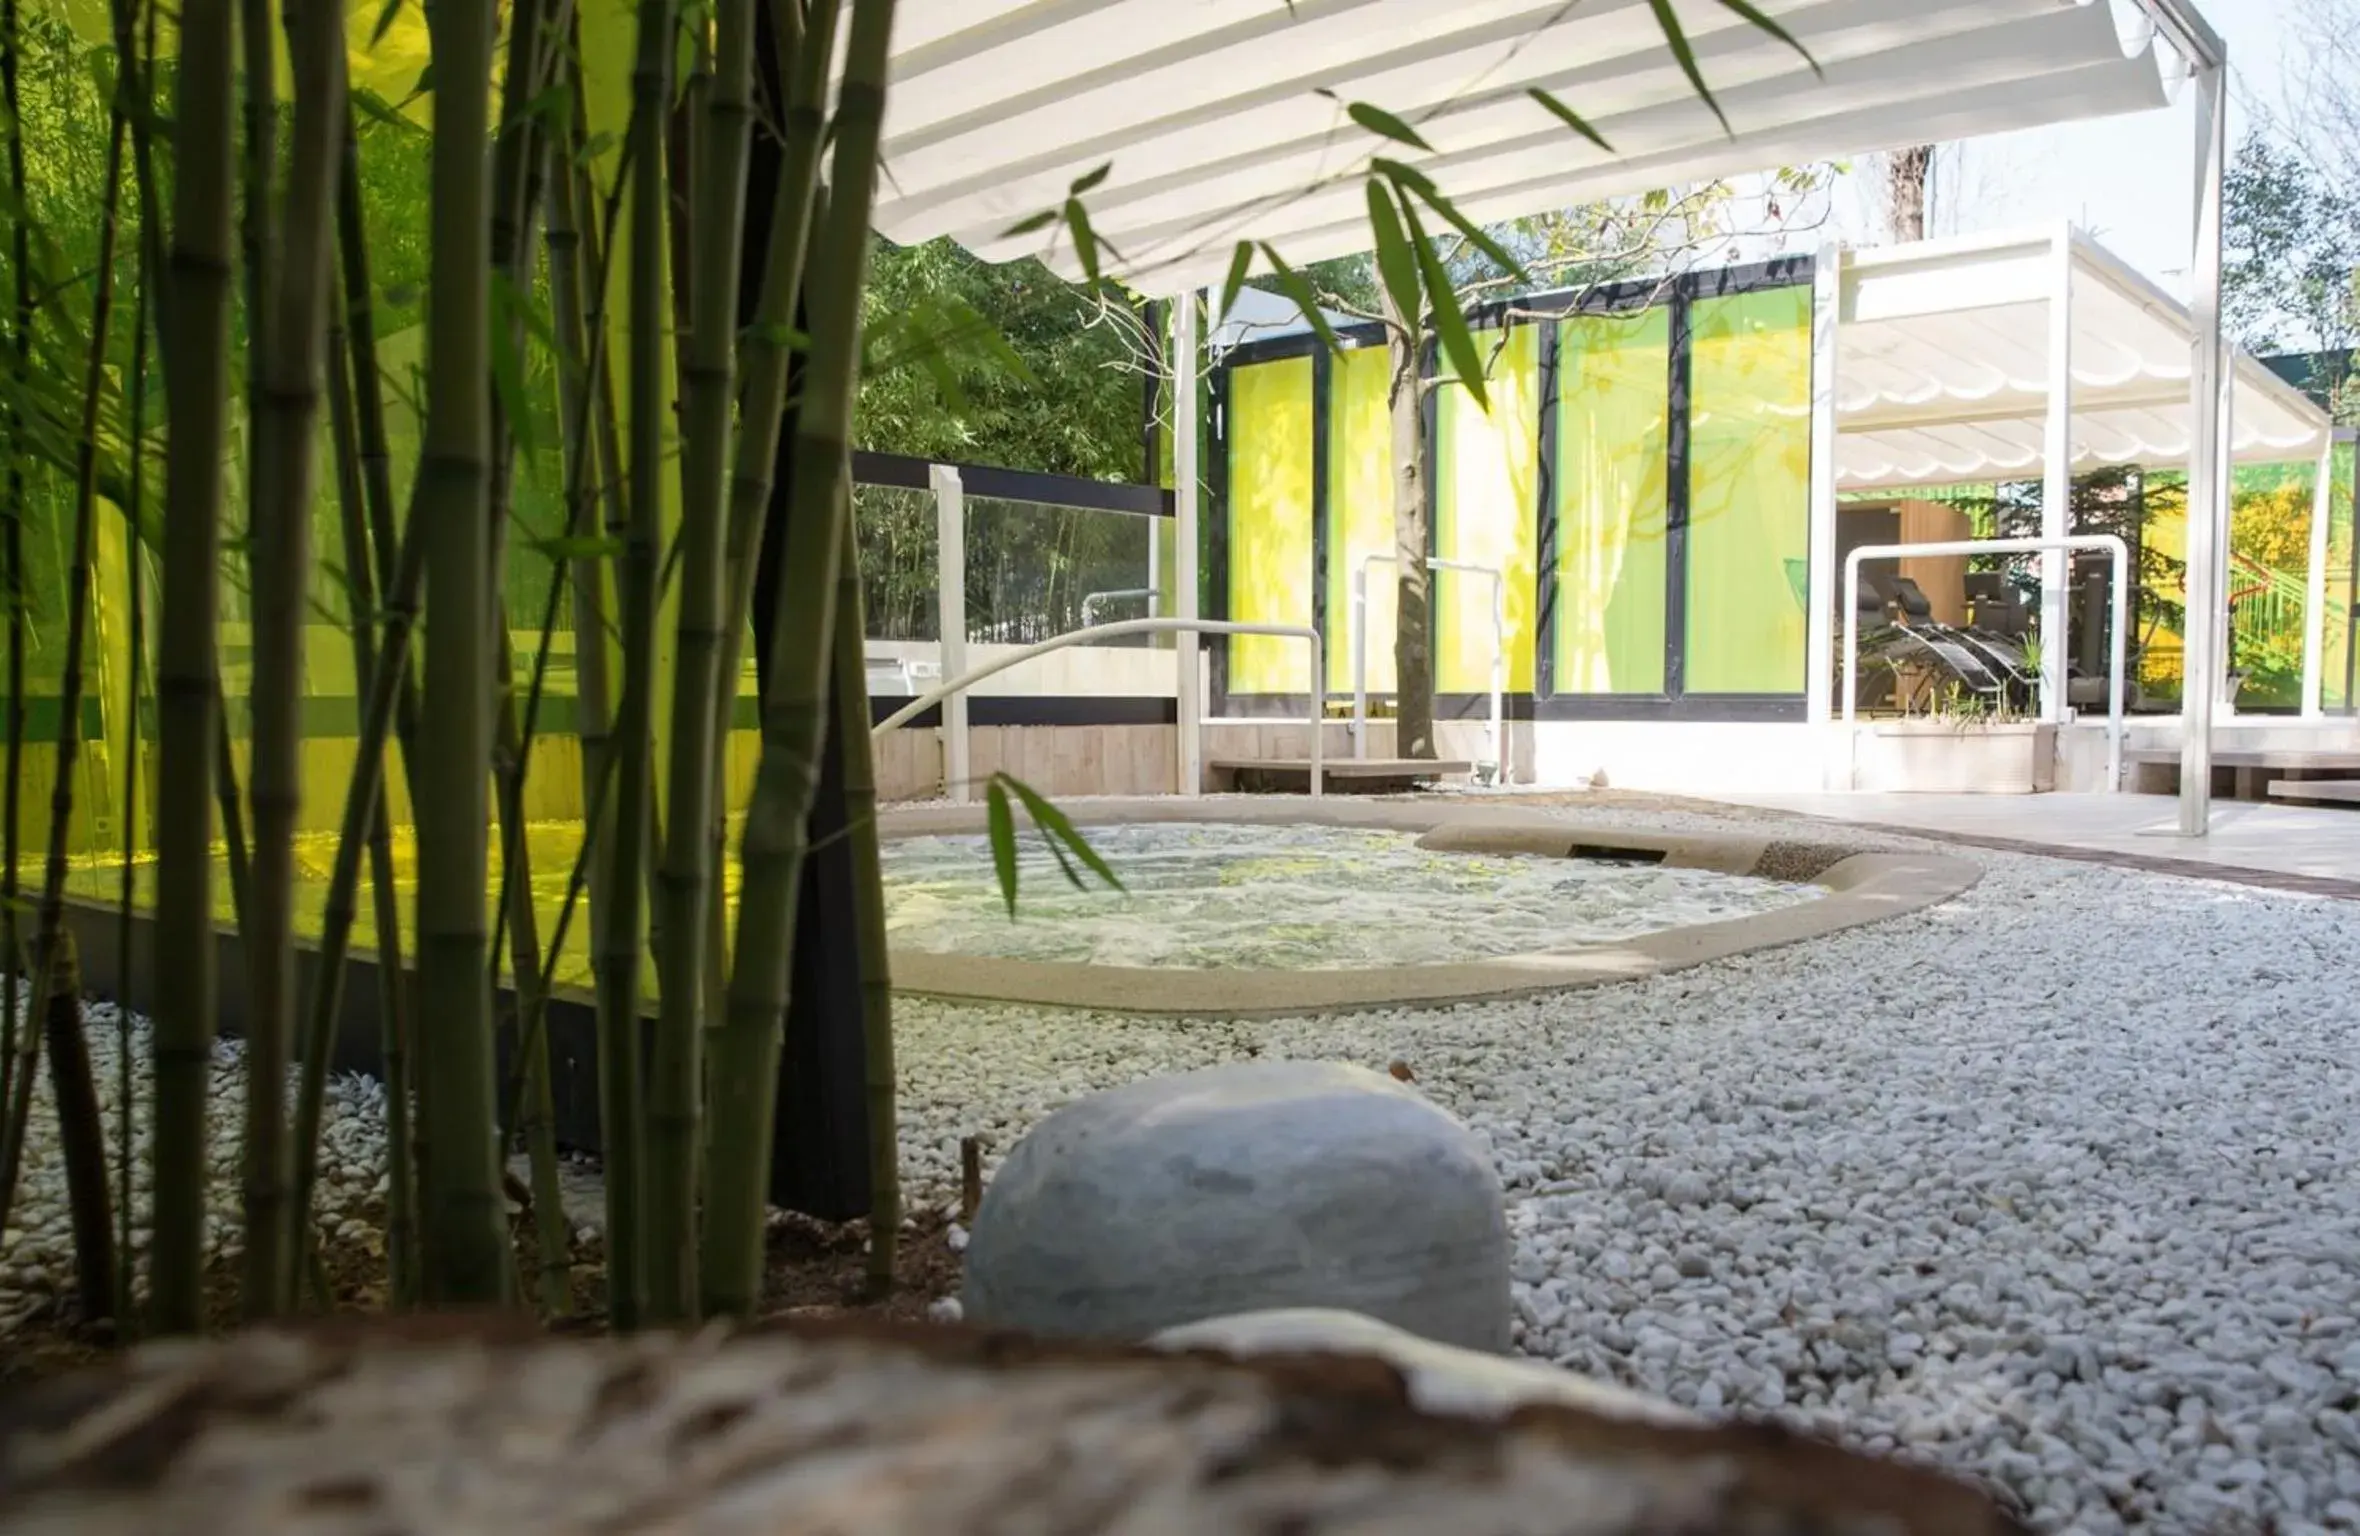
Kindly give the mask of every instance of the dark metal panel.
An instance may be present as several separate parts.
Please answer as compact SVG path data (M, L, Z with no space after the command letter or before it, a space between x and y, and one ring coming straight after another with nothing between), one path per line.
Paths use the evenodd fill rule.
M1558 600L1558 522L1557 517L1558 421L1560 406L1561 327L1555 320L1540 322L1536 498L1535 509L1535 608L1533 672L1535 693L1545 697L1555 692L1554 663Z
M1666 494L1665 692L1675 698L1684 692L1687 586L1687 538L1690 507L1689 444L1693 339L1688 295L1676 290L1669 303L1670 323L1666 449Z
M1330 626L1328 584L1331 555L1330 538L1331 466L1329 460L1332 425L1333 354L1321 347L1312 357L1312 408L1311 413L1312 625L1321 637L1323 670L1327 652L1336 642ZM1320 684L1326 688L1324 675Z
M1589 721L1677 721L1798 722L1807 718L1805 701L1800 694L1756 695L1586 695L1564 694L1538 700L1534 718L1542 722Z
M971 695L969 702L970 727L1072 727L1176 724L1177 700L1164 696L1065 696ZM870 698L871 721L881 722L906 702L900 698ZM942 713L937 705L903 723L906 729L939 728Z
M1230 617L1229 476L1228 408L1231 377L1226 369L1217 371L1210 381L1210 404L1205 413L1206 447L1200 458L1200 481L1208 494L1204 517L1200 517L1200 579L1204 588L1200 611L1204 617L1226 621ZM1202 647L1206 655L1211 713L1217 716L1228 713L1229 646L1227 636L1206 636Z

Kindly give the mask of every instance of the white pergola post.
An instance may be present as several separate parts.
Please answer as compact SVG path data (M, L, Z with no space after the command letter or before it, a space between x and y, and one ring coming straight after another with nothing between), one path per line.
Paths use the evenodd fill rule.
M938 564L938 630L941 671L946 680L966 672L967 618L964 567L964 529L963 484L957 468L936 464L930 468L930 481L937 512ZM941 722L946 797L957 804L969 800L970 754L968 699L962 693L943 700Z
M1198 526L1200 503L1198 448L1199 420L1197 294L1191 290L1178 296L1170 307L1173 315L1171 386L1174 411L1175 617L1186 620L1199 619ZM1177 690L1177 790L1181 796L1194 797L1201 793L1202 775L1198 724L1201 713L1199 635L1185 628L1175 635Z
M2043 445L2044 467L2040 537L2049 542L2070 536L2073 450L2071 345L2074 242L2070 226L2060 226L2054 238L2046 352L2047 383ZM2040 717L2045 723L2062 723L2068 715L2067 662L2070 645L2070 559L2064 546L2053 543L2040 553Z
M2327 589L2326 565L2332 509L2334 435L2327 433L2317 462L2309 535L2309 550L2305 593L2301 712L2305 719L2324 717L2324 648Z
M2213 719L2225 672L2223 620L2226 594L2223 572L2229 495L2229 375L2221 332L2222 208L2226 154L2225 52L2213 38L2210 57L2198 58L2196 71L2197 161L2195 236L2193 256L2190 470L2189 477L2179 833L2198 838L2209 833Z
M1833 718L1833 634L1838 510L1837 437L1837 368L1844 246L1831 240L1820 247L1814 266L1811 395L1812 404L1807 545L1806 614L1806 710L1809 723L1826 724Z

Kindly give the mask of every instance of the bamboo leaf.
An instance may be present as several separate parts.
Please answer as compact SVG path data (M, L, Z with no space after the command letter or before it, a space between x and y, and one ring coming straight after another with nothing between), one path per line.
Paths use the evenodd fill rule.
M1062 209L1048 209L1027 217L1002 232L1002 238L1015 238L1040 232L1057 224L1063 216Z
M1240 240L1235 248L1230 266L1223 285L1220 310L1210 319L1212 324L1217 325L1226 320L1250 271L1255 252L1253 242Z
M1043 842L1070 886L1077 891L1087 890L1081 872L1057 840L1044 834Z
M1432 147L1406 122L1394 114L1367 102L1348 103L1346 110L1353 122L1378 136L1433 154Z
M590 535L567 536L559 535L529 540L532 548L554 561L618 558L625 548L625 540L614 536Z
M1332 353L1342 351L1341 344L1321 309L1316 293L1306 278L1289 264L1266 242L1260 248L1266 260L1272 267L1283 292L1298 305L1324 347Z
M1077 259L1088 282L1094 286L1100 281L1099 243L1089 221L1086 210L1078 198L1069 198L1064 206L1064 218L1074 243Z
M1649 0L1649 4L1668 45L1688 81L1719 122L1725 133L1734 134L1729 120L1704 78L1693 50L1671 0Z
M1381 179L1373 176L1367 180L1366 189L1378 270L1398 314L1413 325L1421 310L1420 280L1418 263L1393 202L1393 193Z
M1028 815L1043 831L1054 851L1058 843L1063 843L1077 858L1110 887L1119 892L1126 890L1110 865L1087 841L1066 815L1044 796L1021 780L1002 774L1007 784L1023 803Z
M1808 49L1778 22L1748 0L1719 0L1724 7L1788 46L1808 63L1816 76L1824 77L1824 71Z
M1529 283L1532 279L1520 260L1495 238L1467 217L1429 181L1424 190L1419 192L1420 199L1455 228L1484 255L1507 274Z
M1403 208L1418 263L1431 297L1434 332L1457 377L1481 410L1489 411L1482 358L1457 297L1452 290L1446 270L1423 229L1414 207L1405 202Z
M1069 196L1079 197L1093 190L1107 180L1112 168L1112 161L1107 161L1071 183L1069 189Z
M996 775L987 785L986 796L988 836L997 879L1010 919L1015 918L1018 886L1016 835L1008 793Z
M371 49L382 42L398 19L407 0L385 0L374 27L370 40Z
M1599 131L1552 93L1541 88L1533 88L1528 93L1530 97L1577 133L1607 153L1612 153L1612 147Z

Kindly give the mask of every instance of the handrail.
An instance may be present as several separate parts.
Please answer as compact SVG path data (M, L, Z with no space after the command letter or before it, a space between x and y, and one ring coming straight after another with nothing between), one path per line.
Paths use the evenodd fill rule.
M1152 587L1090 592L1084 596L1080 609L1081 625L1087 628L1093 624L1095 611L1103 604L1111 601L1144 598L1149 600L1148 616L1155 617L1155 600L1159 595L1158 590Z
M1429 568L1489 576L1492 582L1494 640L1491 673L1491 731L1493 767L1497 782L1503 785L1509 780L1504 722L1505 626L1505 575L1501 568L1458 560L1428 557ZM1380 552L1365 556L1352 575L1351 635L1354 701L1351 731L1356 758L1366 759L1366 683L1367 578L1371 566L1395 563L1396 555Z
M2110 534L1987 540L1968 540L1859 546L1848 553L1845 561L1842 658L1842 722L1851 740L1856 711L1858 616L1861 563L1870 559L1891 559L1913 555L1966 556L2039 553L2054 550L2104 550L2110 554L2113 571L2109 673L2109 788L2119 793L2123 785L2124 709L2129 583L2129 554L2125 540ZM2044 675L2051 666L2062 684L2063 651L2050 646L2054 637L2043 636Z
M1309 703L1311 735L1309 762L1310 794L1316 798L1324 794L1324 657L1321 637L1313 627L1172 617L1154 617L1079 628L976 667L914 699L872 727L872 739L901 726L925 710L962 693L983 680L1045 654L1074 645L1136 634L1189 633L1224 635L1255 635L1303 639L1309 643L1311 658ZM1195 678L1183 677L1178 685L1184 689L1195 686Z

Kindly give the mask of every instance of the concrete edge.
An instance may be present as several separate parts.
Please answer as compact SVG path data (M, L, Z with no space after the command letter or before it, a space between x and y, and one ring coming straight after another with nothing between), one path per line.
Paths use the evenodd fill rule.
M1928 908L1966 892L1982 877L1982 867L1971 860L1938 853L1863 852L1840 844L1782 843L1763 836L1580 828L1541 814L1481 807L1291 799L1076 802L1067 812L1080 826L1131 822L1334 825L1420 832L1425 845L1448 849L1572 856L1591 848L1664 853L1665 863L1818 884L1826 896L1756 916L1666 930L1623 942L1446 964L1329 971L1209 971L1085 965L893 950L894 990L957 1001L1164 1016L1252 1019L1489 1001L1640 979L1819 937ZM986 828L982 806L889 813L879 825L883 838L981 834Z

